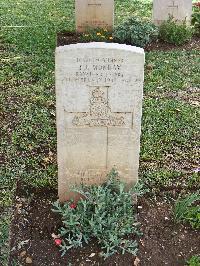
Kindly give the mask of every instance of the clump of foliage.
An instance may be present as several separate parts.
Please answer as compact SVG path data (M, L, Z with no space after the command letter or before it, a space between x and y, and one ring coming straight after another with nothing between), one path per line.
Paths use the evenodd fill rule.
M132 17L127 20L115 28L114 33L114 37L117 41L121 43L125 43L141 47L145 47L146 45L150 43L158 37L158 27L157 27L152 23L149 21L139 19L141 18L136 17Z
M119 181L117 177L117 173L113 170L110 174L107 182L98 186L87 186L83 185L72 190L79 193L84 197L76 204L67 202L62 205L58 202L54 203L53 211L59 213L62 217L63 226L60 230L60 239L62 239L61 250L63 255L71 248L81 247L85 243L89 243L92 238L97 239L102 251L101 255L106 258L120 250L123 255L126 251L135 255L137 251L137 242L132 240L128 240L127 236L131 234L140 234L134 213L133 204L133 191L126 191L124 184Z
M198 36L200 36L200 2L196 3L194 3L193 6L193 8L192 21L191 21L194 28L194 33Z
M200 189L200 176L199 172L195 172L190 176L188 178L187 184L189 188L191 188L195 187L196 189Z
M92 41L101 42L112 42L113 40L112 33L110 32L106 29L99 28L93 29L88 28L88 29L85 33L81 34L80 39L83 42L88 42Z
M187 261L189 262L187 262L189 266L200 266L200 256L194 256L189 260Z
M181 45L189 41L191 38L193 34L193 30L192 27L188 26L187 25L185 20L182 24L178 24L176 20L172 19L174 18L170 16L168 20L163 22L160 27L159 30L159 38L164 41L171 44L177 45Z
M200 198L200 192L198 191L197 193L193 193L189 195L182 199L178 199L176 203L175 204L174 213L175 219L177 222L181 222L181 221L185 222L189 222L191 226L195 229L199 229L200 227L200 204L199 206Z

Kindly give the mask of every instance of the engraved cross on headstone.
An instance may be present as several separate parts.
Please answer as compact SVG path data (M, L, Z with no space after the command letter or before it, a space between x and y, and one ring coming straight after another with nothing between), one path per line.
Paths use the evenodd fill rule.
M73 126L78 126L99 127L119 127L126 126L126 124L125 115L128 113L118 112L115 113L111 111L111 110L108 99L108 91L109 87L107 86L101 87L103 86L93 86L92 89L91 93L90 102L89 112L84 112L76 113L72 121Z
M179 8L177 1L173 0L172 0L172 4L168 6L168 10L169 10L168 14L174 16L172 17L176 17L178 12L178 6Z

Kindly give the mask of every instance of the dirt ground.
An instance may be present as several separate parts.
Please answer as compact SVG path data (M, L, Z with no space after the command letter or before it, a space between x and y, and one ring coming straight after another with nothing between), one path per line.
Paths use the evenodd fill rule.
M18 185L16 193L10 235L10 245L11 249L9 262L9 266L14 265L17 261L20 265L49 266L66 266L70 265L77 266L93 265L112 266L116 265L121 266L127 265L128 266L160 266L164 265L177 266L182 266L186 265L186 261L192 256L200 253L200 236L199 232L190 228L189 226L175 223L173 219L172 210L169 204L162 201L152 201L148 196L139 199L137 208L138 212L138 221L140 222L143 235L137 239L139 246L139 251L137 257L127 253L125 255L117 254L105 260L100 255L100 249L94 239L90 244L78 249L72 249L66 255L62 257L58 247L56 246L52 237L52 233L58 234L58 229L61 225L61 220L59 216L52 212L52 204L57 198L57 192L46 188L40 189L29 188Z
M200 38L196 36L194 36L190 41L182 45L178 46L164 42L159 40L151 43L144 48L146 52L151 51L169 51L173 49L184 50L192 50L190 49L200 50ZM81 35L76 33L70 32L62 32L57 34L57 46L62 46L70 44L74 44L76 43L83 42L81 39Z

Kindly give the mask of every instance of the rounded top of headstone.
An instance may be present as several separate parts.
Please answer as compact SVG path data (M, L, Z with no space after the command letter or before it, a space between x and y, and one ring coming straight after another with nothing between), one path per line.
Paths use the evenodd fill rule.
M144 54L144 49L139 47L123 44L114 43L96 42L92 42L88 43L81 43L73 44L62 46L57 47L56 49L56 53L77 49L113 49L127 51L134 52L138 54Z

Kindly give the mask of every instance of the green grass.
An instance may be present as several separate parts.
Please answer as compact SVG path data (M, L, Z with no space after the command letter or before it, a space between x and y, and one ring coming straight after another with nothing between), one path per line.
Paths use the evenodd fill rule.
M152 9L153 5L151 0L128 0L130 1L126 0L122 1L118 0L119 1L115 1L115 8L116 12L115 17L116 23L119 23L125 20L126 18L134 15L137 16L144 18L148 18L150 19L152 15Z
M0 94L0 121L2 121L1 131L1 144L2 162L0 172L0 206L5 212L10 205L16 179L22 179L35 186L57 186L56 145L54 69L54 54L56 39L56 32L67 30L74 30L74 0L48 0L38 1L20 0L16 1L10 0L4 0L1 6L1 61L3 68L0 74L3 93ZM158 189L163 186L166 190L175 180L177 185L186 184L189 189L199 183L198 176L193 172L197 165L197 160L199 156L197 148L198 120L199 115L197 107L174 98L159 98L160 94L185 90L190 87L199 87L200 82L198 73L199 65L199 51L181 51L177 50L169 52L151 52L146 54L145 87L145 96L143 114L141 156L141 170L140 175L144 177L148 185L154 184ZM152 1L148 0L116 0L116 24L132 15L151 18ZM5 246L8 230L9 221L7 212L3 213L0 226L3 236L0 247Z
M199 124L198 122L198 118L200 114L199 110L195 107L189 106L189 105L173 99L168 100L164 99L151 99L147 98L144 102L143 121L142 149L141 158L144 160L149 160L156 161L163 164L167 164L168 159L166 158L170 155L174 155L176 160L184 160L186 156L186 158L195 164L197 151L195 145L197 145Z
M200 52L195 50L187 51L182 51L174 50L176 51L164 52L151 52L146 55L146 67L150 66L150 71L147 67L145 78L145 85L144 89L146 93L151 93L158 94L169 91L171 92L185 89L191 87L200 87L200 77L198 73L200 64Z
M177 223L180 222L188 223L194 229L200 229L200 207L198 203L199 203L200 199L200 191L195 192L197 193L193 193L186 196L182 198L179 197L175 204L174 209L174 218Z
M7 256L9 248L8 243L8 235L9 231L10 217L8 213L2 213L4 214L0 215L0 261L1 265L7 265Z
M200 255L195 255L197 256L193 256L187 261L187 265L190 266L200 266Z

